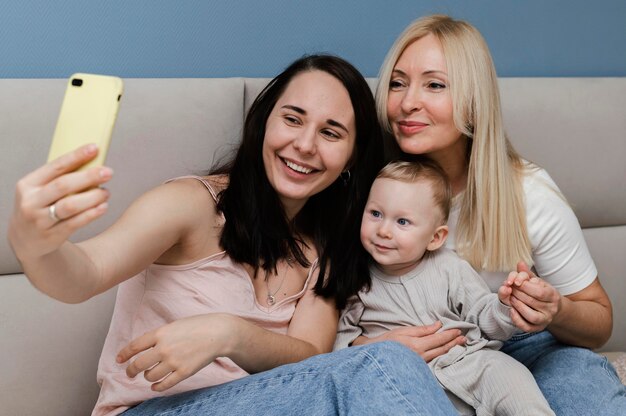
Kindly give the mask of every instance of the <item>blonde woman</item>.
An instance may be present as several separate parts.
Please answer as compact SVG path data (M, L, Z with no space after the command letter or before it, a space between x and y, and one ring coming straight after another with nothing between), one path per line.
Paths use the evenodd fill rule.
M488 48L480 33L468 23L437 15L415 20L397 39L382 65L376 98L379 118L393 145L405 154L425 155L438 162L449 176L454 197L449 224L450 232L447 244L479 271L494 292L512 269L512 279L530 273L531 279L513 291L511 316L516 325L528 332L507 342L502 350L528 366L549 403L557 414L626 414L626 391L609 364L589 349L599 347L607 341L612 331L612 306L597 277L597 270L587 248L576 217L547 173L519 156L506 138L503 126L496 73ZM384 337L412 345L416 352L421 353L420 345L433 342L428 337L410 337L390 331ZM586 394L592 385L595 394Z

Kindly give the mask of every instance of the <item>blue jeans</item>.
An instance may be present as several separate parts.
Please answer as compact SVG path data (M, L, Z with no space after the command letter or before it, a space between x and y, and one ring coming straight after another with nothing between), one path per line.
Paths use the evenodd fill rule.
M456 411L423 360L415 353L395 342L384 342L358 347L351 347L334 353L319 355L298 363L286 365L224 384L170 396L152 399L126 411L124 416L163 415L296 415L300 416L309 415L457 415Z
M619 379L615 371L606 358L588 349L570 346L559 342L547 331L519 335L506 342L501 350L519 361L528 367L549 404L557 415L591 415L596 416L607 415L626 415L626 389Z

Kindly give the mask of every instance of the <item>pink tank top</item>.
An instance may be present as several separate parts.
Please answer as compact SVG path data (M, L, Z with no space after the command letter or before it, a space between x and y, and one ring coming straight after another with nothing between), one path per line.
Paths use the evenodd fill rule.
M164 265L152 264L144 271L119 285L112 320L98 365L97 380L102 389L92 415L116 415L137 404L156 396L173 394L219 384L243 377L248 374L226 357L219 358L209 365L164 393L153 392L150 388L151 384L140 374L133 379L127 377L125 371L127 364L119 365L115 360L117 353L131 341L147 332L178 319L195 315L220 312L239 316L265 329L282 334L286 334L298 300L305 294L318 261L313 263L303 287L300 292L277 303L269 308L258 303L250 276L241 264L233 262L224 251L186 265ZM207 181L199 177L182 177L200 180L215 199L216 193Z

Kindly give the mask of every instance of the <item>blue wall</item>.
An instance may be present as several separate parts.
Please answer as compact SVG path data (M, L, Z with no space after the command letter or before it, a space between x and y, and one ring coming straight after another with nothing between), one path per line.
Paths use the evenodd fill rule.
M375 76L389 46L405 26L416 17L437 12L468 20L481 30L491 48L499 75L504 76L626 76L626 0L443 0L312 0L304 1L272 0L38 0L2 0L0 7L0 78L64 78L77 71L115 74L124 77L179 77L272 76L301 54L322 51L338 54L351 61L367 76Z

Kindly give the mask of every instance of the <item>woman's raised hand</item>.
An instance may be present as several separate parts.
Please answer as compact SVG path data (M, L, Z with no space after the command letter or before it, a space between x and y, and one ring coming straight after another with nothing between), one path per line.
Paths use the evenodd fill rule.
M32 258L39 258L59 248L75 231L96 219L106 212L109 195L108 191L98 187L112 178L112 169L105 167L96 167L83 171L74 171L97 156L98 150L95 145L90 144L68 153L30 173L18 181L16 188L14 210L10 220L8 233L9 241L18 259L23 262Z
M427 362L446 353L455 346L464 344L466 340L459 329L450 329L438 332L442 325L441 322L436 322L426 326L410 326L393 329L378 337L373 338L359 337L352 345L359 345L373 342L390 341L396 341L406 346L422 357Z

